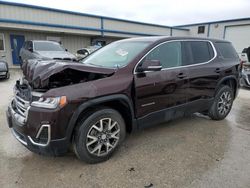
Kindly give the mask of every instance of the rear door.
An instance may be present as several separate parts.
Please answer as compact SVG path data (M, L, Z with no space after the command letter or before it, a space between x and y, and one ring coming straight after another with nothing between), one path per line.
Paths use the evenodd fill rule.
M159 60L163 67L161 71L138 73L134 75L135 86L136 102L136 113L137 117L141 117L145 116L154 112L158 112L187 102L187 98L188 80L186 68L180 67L182 63L181 41L170 41L157 46L149 53L145 56L138 66L141 66L145 60ZM163 119L169 119L166 117L159 117Z
M202 99L207 99L213 97L215 89L220 77L221 72L220 67L221 69L221 63L215 60L216 55L216 51L215 51L212 43L208 41L202 40L197 40L193 41L182 41L183 59L183 66L186 66L188 70L189 84L189 96L188 101L191 102L196 101Z

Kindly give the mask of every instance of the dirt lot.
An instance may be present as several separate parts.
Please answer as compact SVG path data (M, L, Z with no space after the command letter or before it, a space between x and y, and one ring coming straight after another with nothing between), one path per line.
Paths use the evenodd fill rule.
M221 188L250 187L250 90L241 89L238 97L229 116L224 121L213 121L199 115L181 119L147 129L128 136L126 140L122 146L109 161L96 165L91 165L81 162L71 153L63 157L56 158L41 156L30 152L13 137L7 125L5 115L5 111L12 96L12 88L15 81L21 74L17 71L11 71L11 79L7 81L3 80L0 81L0 187L85 187L93 187L97 188L102 187L143 187L216 187Z

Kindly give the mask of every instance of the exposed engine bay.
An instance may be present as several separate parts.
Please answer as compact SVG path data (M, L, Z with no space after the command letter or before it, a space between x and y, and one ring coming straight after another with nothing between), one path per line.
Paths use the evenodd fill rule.
M111 76L115 71L115 69L111 69L99 67L89 66L79 63L74 63L65 61L47 60L49 61L33 60L28 60L22 67L24 75L24 78L28 83L31 87L33 91L44 92L50 89L71 85L86 82L105 78Z
M65 69L67 70L63 70L63 71L51 76L49 79L48 85L46 89L50 89L54 88L61 87L74 84L86 82L90 81L104 78L109 76L106 74L94 73L88 72L84 72L71 69Z

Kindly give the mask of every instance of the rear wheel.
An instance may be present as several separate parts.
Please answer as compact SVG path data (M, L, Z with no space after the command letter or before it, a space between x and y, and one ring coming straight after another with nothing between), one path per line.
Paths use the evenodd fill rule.
M112 109L106 108L94 112L88 117L82 119L79 123L76 129L74 137L74 150L78 158L88 163L96 163L104 161L109 159L113 153L124 139L126 134L124 121L121 115L116 111Z
M209 110L209 116L214 120L221 120L225 118L229 113L232 107L234 96L233 97L233 92L232 88L226 85L224 85L218 90L213 103L210 109Z

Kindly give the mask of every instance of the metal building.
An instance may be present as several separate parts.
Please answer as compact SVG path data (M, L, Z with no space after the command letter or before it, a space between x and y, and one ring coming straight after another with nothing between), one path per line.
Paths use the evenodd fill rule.
M36 6L17 3L13 3L0 1L0 56L5 55L10 67L14 67L15 65L19 65L19 51L22 45L25 40L51 40L60 41L66 49L75 54L78 49L99 43L107 44L116 40L129 37L148 36L156 35L179 36L192 36L225 39L231 41L234 45L239 54L245 48L250 46L250 18L237 19L193 24L177 26L173 27L161 25L145 23L108 17L81 13Z
M11 67L20 63L19 56L19 51L25 40L54 40L62 42L63 46L71 52L74 53L79 49L100 42L106 44L116 40L129 37L159 35L175 35L173 36L182 35L189 35L189 29L178 28L132 21L113 18L68 11L29 5L16 3L4 2L0 1L0 55L5 55L7 60Z
M214 38L224 39L232 42L238 53L241 53L244 48L250 47L250 18L241 18L243 19L239 19L225 20L212 22L200 23L185 25L178 26L176 27L189 29L191 31L189 31L191 36Z

